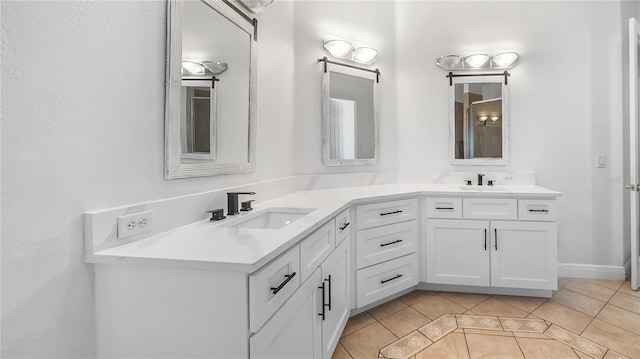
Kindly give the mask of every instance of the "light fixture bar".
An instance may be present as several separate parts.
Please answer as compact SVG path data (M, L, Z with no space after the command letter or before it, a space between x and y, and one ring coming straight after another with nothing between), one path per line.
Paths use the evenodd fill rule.
M326 56L322 58L317 60L317 62L323 62L324 64L324 71L326 74L327 70L327 64L332 64L346 67L363 71L374 73L376 74L376 82L379 83L379 79L381 72L377 68L373 70L366 68L356 66L333 61L329 60Z
M449 78L449 82L451 87L453 84L453 78L456 77L466 77L487 76L504 76L504 84L507 85L508 83L508 76L512 76L511 75L508 71L504 71L503 73L493 73L471 74L453 74L453 72L449 72L449 74L445 78Z

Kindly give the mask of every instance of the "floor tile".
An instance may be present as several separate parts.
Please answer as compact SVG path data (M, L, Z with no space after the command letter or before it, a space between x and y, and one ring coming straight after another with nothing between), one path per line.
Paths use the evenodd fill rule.
M469 359L468 351L464 334L460 333L451 333L433 344L417 354L415 358L418 359Z
M586 279L588 281L598 285L609 288L616 291L625 283L624 281L610 280Z
M456 314L456 319L458 328L471 329L496 330L502 331L503 329L497 317L485 316L458 315Z
M523 332L512 332L515 337L518 338L528 338L541 339L554 340L545 335L541 333Z
M342 345L354 359L369 359L378 357L379 348L380 349L397 340L398 338L380 324L380 323L376 322L368 326L348 335L342 337L340 341Z
M411 307L408 307L397 312L379 321L397 337L402 337L422 326L426 325L431 320Z
M640 297L640 290L635 290L637 291L632 290L631 287L630 281L626 281L618 290L618 292L620 292L637 297Z
M551 322L574 333L578 334L582 332L592 320L592 317L553 302L547 302L532 313L532 314Z
M621 354L615 352L611 350L609 350L603 359L631 359Z
M408 307L408 305L397 299L395 299L390 301L368 310L367 312L372 315L375 319L380 320L390 315Z
M581 359L593 359L592 357L576 349L573 349L575 354Z
M562 289L563 288L569 283L572 278L564 277L558 277L558 289Z
M608 349L590 340L584 338L576 334L552 324L552 326L544 333L547 335L572 347L597 359L603 358L603 357Z
M433 343L421 333L417 331L414 331L404 337L380 350L380 354L385 358L409 358Z
M334 352L331 359L352 359L352 358L349 354L339 342Z
M615 290L596 284L586 279L572 279L565 287L565 288L604 302L608 301L612 297L615 292Z
M481 358L492 359L509 359L524 358L519 348L515 338L511 337L492 336L472 334L465 334L468 348L471 359Z
M542 359L578 359L578 356L571 347L555 340L549 340L526 338L516 338L518 344L524 355L527 359L533 358Z
M609 348L609 349L631 358L640 358L640 335L631 332L613 325L609 324L598 319L595 319L587 328L582 335L584 337Z
M617 292L609 302L609 304L612 304L636 313L640 314L640 298L620 292Z
M370 315L366 311L357 315L353 316L349 318L344 330L343 331L342 336L345 336L354 332L357 330L367 326L377 321Z
M551 301L581 312L590 316L596 316L606 303L567 289L565 288L556 293L552 298Z
M472 308L473 312L477 313L479 315L497 316L514 317L526 317L529 313L521 309L517 308L498 299L494 297L492 297Z
M533 297L511 296L496 296L496 298L502 301L515 307L523 310L529 313L536 309L546 301L547 301L547 298Z
M621 308L615 305L607 304L599 314L596 318L628 330L633 332L640 335L640 314L635 313Z
M412 292L411 292L400 297L398 299L408 305L412 305L417 303L429 296L434 295L434 292L423 290L416 290Z
M505 331L524 332L543 333L547 329L547 325L544 320L538 319L511 318L500 317L500 321Z
M489 298L489 295L481 294L465 293L443 292L439 294L452 301L466 308L466 309L470 309L485 300Z
M436 294L437 295L430 296L423 300L413 305L412 307L424 315L432 319L438 318L444 314L449 313L456 314L460 314L466 311L467 309L441 296Z
M464 331L465 334L478 334L485 335L502 336L513 337L513 332L507 331L491 330L471 329L465 328Z
M450 314L445 314L429 323L423 327L418 329L420 332L427 336L430 340L434 342L445 336L454 330L457 329L456 320L454 316Z

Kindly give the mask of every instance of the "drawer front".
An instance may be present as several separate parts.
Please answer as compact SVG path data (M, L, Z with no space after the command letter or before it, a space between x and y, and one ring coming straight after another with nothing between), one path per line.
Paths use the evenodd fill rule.
M300 242L300 258L301 274L300 279L303 283L328 256L334 249L336 245L335 238L335 225L334 220L332 220L308 236Z
M415 199L408 199L384 202L361 205L356 208L357 229L363 229L385 225L416 219L417 215L418 201Z
M356 235L356 256L357 268L359 269L413 253L417 251L418 231L417 219L408 222L404 222L387 226L358 231Z
M344 239L349 235L353 226L351 223L350 212L349 208L335 217L335 224L336 242L336 246L339 246Z
M499 199L477 198L463 198L463 218L468 219L472 219L517 220L517 199Z
M430 218L455 219L462 219L462 198L427 198L427 217Z
M300 268L300 258L298 245L297 245L258 271L249 276L250 328L250 332L256 332L296 290L300 285L301 281Z
M520 220L537 221L557 221L557 202L554 200L518 200L518 217Z
M362 307L408 288L415 286L418 282L418 258L416 253L363 269L357 271L357 306Z

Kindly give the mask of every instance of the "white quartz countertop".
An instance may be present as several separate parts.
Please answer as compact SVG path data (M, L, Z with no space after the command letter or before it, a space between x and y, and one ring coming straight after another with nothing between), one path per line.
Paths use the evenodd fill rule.
M205 220L177 228L133 242L87 255L87 261L92 263L146 265L252 273L288 249L341 212L354 204L414 197L423 195L434 196L450 196L506 198L557 198L561 193L538 186L500 185L493 189L463 189L458 185L430 184L392 184L383 185L330 189L324 190L302 191L276 198L254 205L254 210L216 222ZM274 230L266 229L236 228L231 226L268 207L305 208L314 209L311 213L280 229Z

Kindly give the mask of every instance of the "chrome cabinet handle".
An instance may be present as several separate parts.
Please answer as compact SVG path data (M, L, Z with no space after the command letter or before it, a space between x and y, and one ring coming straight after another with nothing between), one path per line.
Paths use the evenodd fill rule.
M280 290L284 288L284 287L296 274L296 272L291 273L293 274L286 274L285 277L286 279L277 287L272 287L269 289L273 291L273 294L277 294Z

